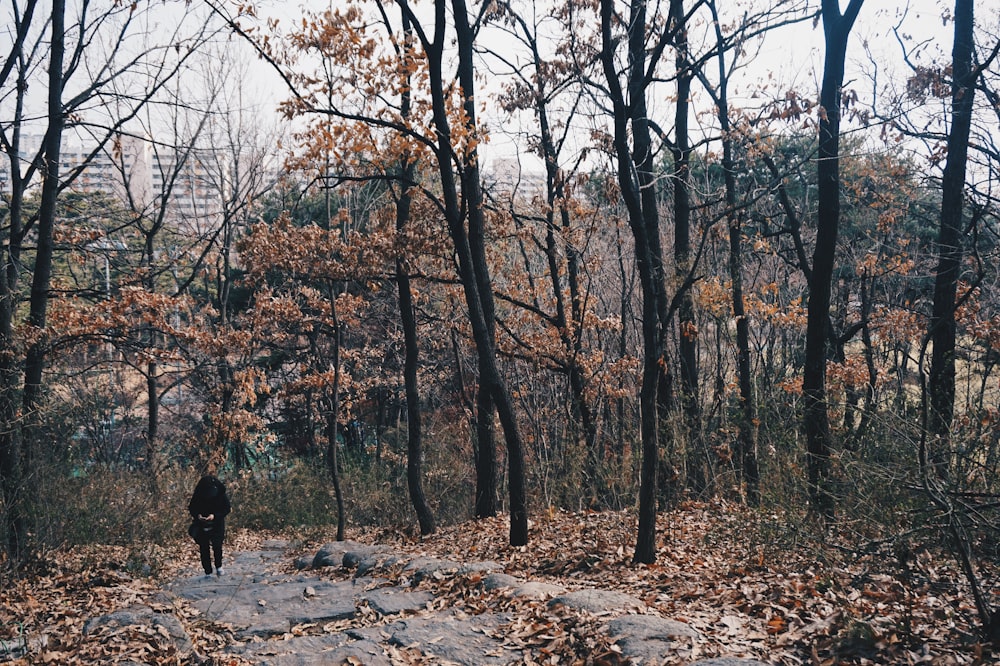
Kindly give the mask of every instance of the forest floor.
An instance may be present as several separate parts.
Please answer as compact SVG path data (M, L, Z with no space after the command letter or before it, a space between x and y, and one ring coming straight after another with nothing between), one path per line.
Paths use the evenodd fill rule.
M658 562L652 565L631 564L636 519L633 512L544 512L533 516L528 547L509 548L505 517L450 526L425 539L387 530L354 530L347 535L355 541L387 545L399 552L463 562L488 560L502 564L506 573L527 580L555 583L568 589L586 587L625 592L643 601L652 613L691 625L699 637L679 640L675 654L663 663L680 664L724 654L778 664L982 664L999 663L977 636L975 607L961 574L950 560L929 550L914 550L901 563L899 543L857 551L835 540L815 541L792 521L725 503L690 503L660 515ZM27 573L4 581L0 594L0 662L16 664L53 663L179 663L176 653L154 628L119 632L96 642L82 637L86 620L154 599L168 582L199 568L193 544L181 540L168 546L138 550L112 546L84 547L48 553ZM561 623L543 602L518 606L518 619L508 627L508 640L520 642L529 663L610 663L607 639L583 635L598 626L589 622ZM297 556L309 556L332 538L330 533L279 535L233 530L227 543L230 553L248 551L277 536L290 541L289 570ZM195 611L180 618L199 655L218 655L234 638L224 627L201 621ZM444 580L434 594L461 603L469 590ZM992 601L1000 601L1000 589L986 587ZM210 663L240 663L216 657Z

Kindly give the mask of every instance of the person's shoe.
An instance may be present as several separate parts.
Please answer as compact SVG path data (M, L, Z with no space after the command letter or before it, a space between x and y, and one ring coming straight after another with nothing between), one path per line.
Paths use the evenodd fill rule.
M219 577L223 576L224 574L224 572L222 568L221 567L216 569L216 576Z
M203 580L205 580L207 581L212 579L212 575L210 573L204 575Z

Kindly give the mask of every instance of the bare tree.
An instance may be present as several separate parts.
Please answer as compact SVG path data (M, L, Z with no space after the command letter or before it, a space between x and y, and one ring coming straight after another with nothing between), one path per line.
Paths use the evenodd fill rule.
M613 0L601 0L600 7L602 49L600 59L607 87L605 93L612 105L614 156L618 183L633 237L642 295L643 370L640 392L640 424L642 448L642 468L640 477L638 537L633 561L651 564L656 558L655 516L660 439L665 435L660 426L661 412L669 401L671 379L666 354L667 327L677 303L676 296L671 302L666 293L663 252L660 240L660 217L655 186L653 128L647 104L657 64L663 53L683 31L687 17L679 0L672 0L668 20L649 16L645 0L635 0L629 4L627 17L619 15ZM619 44L625 44L625 54L618 54ZM620 66L619 57L628 63Z
M818 179L818 208L817 231L809 286L805 362L803 380L803 427L807 442L808 482L812 508L819 516L832 517L835 507L830 487L830 457L832 448L826 390L826 371L828 355L828 332L832 281L840 216L840 137L841 99L848 39L864 0L852 0L842 14L837 0L822 0L822 17L826 41L823 77L820 94L819 148L817 169Z

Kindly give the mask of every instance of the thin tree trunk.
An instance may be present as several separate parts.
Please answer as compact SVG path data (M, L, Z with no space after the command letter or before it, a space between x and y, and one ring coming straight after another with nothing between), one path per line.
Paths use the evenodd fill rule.
M17 360L14 321L18 306L18 288L23 236L23 204L26 187L21 168L21 126L24 116L24 100L27 89L25 68L19 62L17 70L17 95L15 101L12 141L7 154L10 166L11 190L8 208L8 225L0 276L0 486L3 502L4 547L10 560L19 561L26 550L27 526L21 501L21 489L23 473L21 465L21 425L19 421L22 370ZM35 3L30 3L27 7L18 30L18 45L22 43L30 25ZM12 68L16 61L13 57L7 62Z
M593 504L599 503L605 491L600 469L603 456L597 441L597 428L592 409L586 398L586 376L580 362L582 346L584 306L582 300L579 272L579 251L569 243L559 246L556 237L556 216L566 238L571 238L571 216L567 209L565 180L558 163L559 153L552 131L547 108L541 100L535 108L539 123L540 145L546 172L546 241L545 250L556 311L553 326L557 331L566 354L565 367L569 381L572 426L581 432L586 459L584 485L591 495ZM559 262L565 252L566 268L565 272L570 301L567 309ZM537 100L546 99L545 78L537 77ZM536 68L541 69L544 63L535 47Z
M509 542L514 546L526 545L528 538L527 501L524 474L524 451L516 420L512 397L500 373L496 358L494 304L485 251L485 225L477 148L473 143L459 147L460 183L456 181L452 158L456 157L446 99L447 95L444 84L444 54L447 11L447 0L436 0L434 18L435 29L432 42L421 30L420 36L427 57L434 127L438 137L435 153L441 185L445 217L454 247L476 349L480 375L480 390L485 391L499 418L506 442L509 480L510 524ZM475 100L475 74L473 58L473 33L465 0L452 0L451 4L458 45L458 76L464 99L465 125L461 134L474 140L477 134ZM411 8L404 1L401 6L412 21L416 20ZM492 442L478 442L480 457ZM492 414L479 413L479 420L492 418ZM488 406L482 396L478 401L480 406ZM485 432L481 422L479 432Z
M341 333L337 314L336 301L334 297L331 301L331 313L334 331L334 356L333 360L334 380L331 392L328 396L329 403L326 418L327 452L327 460L328 470L334 490L337 507L337 528L336 541L343 541L345 537L346 522L344 500L339 476L338 439L339 390L341 367L340 359L341 339Z
M423 451L422 446L422 411L417 374L419 355L416 318L407 261L400 252L396 257L396 275L401 323L404 334L404 381L407 410L407 481L411 502L416 513L421 534L428 535L435 531L434 516L425 498L422 482ZM396 207L396 233L403 234L409 221L412 198L410 193L416 169L408 155L404 155L401 167L401 192ZM401 98L401 116L409 119L411 107L410 78L408 74ZM404 33L406 37L404 48L408 48L412 38L412 26L404 12L402 19ZM410 58L409 53L403 53L404 62Z
M752 506L759 505L759 474L757 458L757 422L756 407L751 370L751 358L749 338L749 324L746 314L743 286L742 216L737 211L737 191L730 118L728 110L728 76L725 60L725 49L721 26L717 12L717 3L713 1L709 5L713 15L718 53L719 78L715 102L720 123L723 150L722 163L724 175L729 243L729 269L733 314L736 325L737 372L739 388L741 417L738 422L737 449L737 463L743 485L747 503Z
M147 385L148 414L146 434L146 458L144 464L151 480L155 483L155 455L159 424L159 391L158 364L153 361L147 364L147 373L146 377Z
M669 380L664 342L669 310L665 296L662 250L659 238L659 219L653 173L653 152L645 98L647 85L645 44L646 8L642 0L633 1L628 24L628 95L623 91L618 77L614 51L618 42L613 33L614 8L612 0L600 0L602 47L600 57L614 110L614 142L617 177L633 236L642 296L643 371L640 390L640 438L642 447L637 538L633 561L640 563L655 562L657 549L655 532L658 455L660 442L659 413L668 396Z
M497 460L494 433L495 410L489 390L480 382L476 390L475 431L475 460L476 478L475 501L475 517L480 518L494 517L498 511L497 488Z
M461 191L467 207L467 235L455 243L468 248L473 287L478 293L480 325L476 344L480 362L480 383L488 392L479 403L489 411L480 413L479 433L480 454L494 452L492 414L496 410L504 436L507 452L511 545L524 545L527 541L527 514L523 448L514 413L512 399L496 364L495 314L492 284L487 261L483 196L481 188L478 150L474 146L463 151L461 177ZM465 0L452 0L459 53L458 76L464 99L463 104L468 129L477 132L475 97L475 75L473 63L473 37Z
M683 0L672 0L670 7L671 20L677 35L675 40L677 89L674 119L674 143L671 149L673 161L673 195L675 276L679 284L684 284L691 270L690 241L691 219L690 183L689 101L693 76L687 52L688 48ZM690 289L684 289L680 295L678 314L679 330L678 344L680 391L686 437L688 478L689 487L697 493L706 491L709 481L708 461L700 436L701 413L699 400L698 335L693 297Z
M806 352L803 379L803 427L807 445L808 486L812 509L819 515L828 519L834 517L835 505L830 486L831 438L825 380L828 352L828 328L833 268L835 261L840 212L839 145L840 105L848 37L863 0L851 0L845 13L841 16L838 0L822 0L822 15L826 41L824 71L821 89L818 165L818 211L816 244L813 256L807 313Z
M957 292L964 252L963 206L966 170L974 99L976 74L972 64L974 15L974 0L956 0L952 60L953 79L951 107L952 111L951 128L948 137L948 151L943 176L939 234L937 243L938 260L929 333L932 347L928 386L929 407L927 429L933 439L926 460L943 479L948 475L951 427L954 414L956 325L955 314Z
M64 20L65 16L65 0L52 0L50 56L48 74L48 124L44 142L45 176L42 185L37 231L37 245L31 289L28 321L31 327L40 333L45 330L53 259L53 234L59 185L61 143L64 121L62 105L63 63L65 52ZM28 435L22 438L22 455L25 459L23 470L30 469L34 441L30 434L32 427L37 421L37 410L40 405L42 378L45 362L46 344L44 336L29 347L25 361L23 399L24 426Z

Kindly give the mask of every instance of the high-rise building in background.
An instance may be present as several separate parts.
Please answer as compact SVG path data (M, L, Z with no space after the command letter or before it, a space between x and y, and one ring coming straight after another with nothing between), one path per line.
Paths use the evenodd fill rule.
M214 150L191 150L182 153L140 137L120 135L99 148L82 141L64 140L60 162L60 175L69 190L78 193L99 192L115 197L125 209L141 215L158 214L164 207L167 219L177 224L183 223L200 227L220 213L225 192L227 161ZM26 135L21 139L20 154L22 172L37 155L43 139L42 135ZM0 192L9 193L12 187L10 161L4 158L0 163ZM37 188L42 179L36 176L31 183Z

